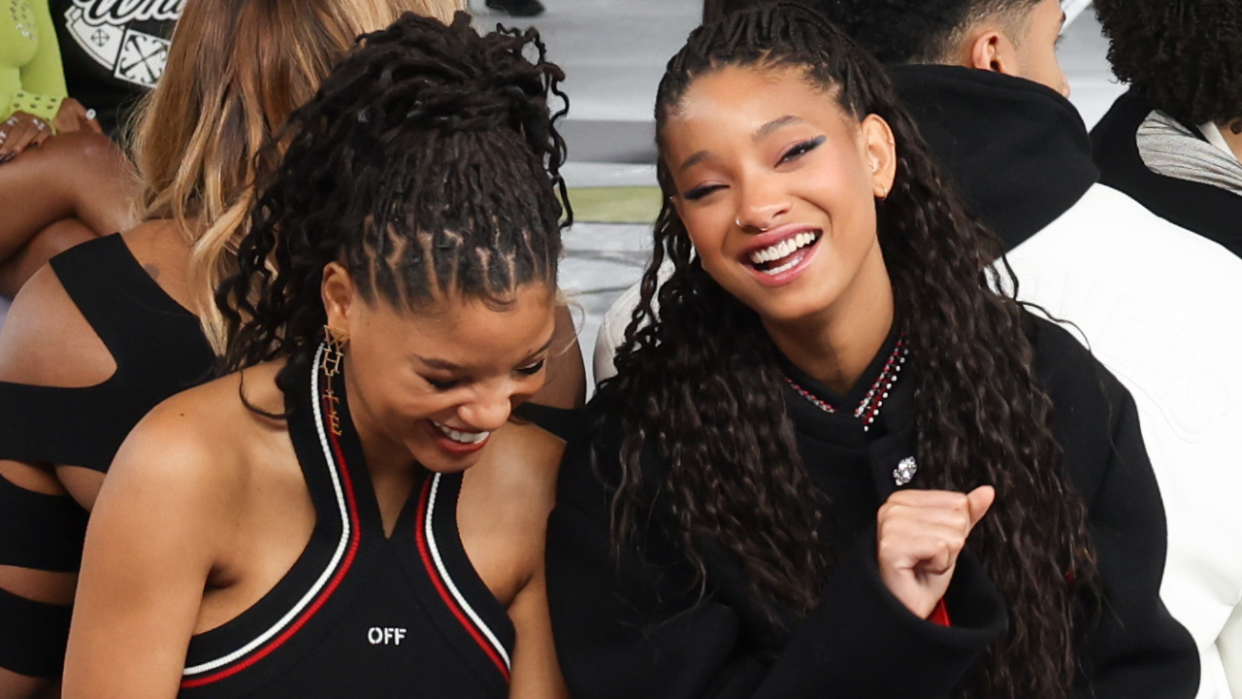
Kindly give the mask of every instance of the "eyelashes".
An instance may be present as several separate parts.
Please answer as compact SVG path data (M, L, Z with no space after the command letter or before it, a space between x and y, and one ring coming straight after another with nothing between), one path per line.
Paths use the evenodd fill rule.
M518 373L528 376L532 376L542 371L546 364L546 358L545 360L541 360L534 364L517 369Z
M826 140L826 136L821 135L812 139L796 144L787 151L781 158L778 164L783 164L794 160L814 150L823 144Z
M438 391L448 391L462 384L464 379L456 379L438 380L426 377L423 377L426 382ZM547 360L542 359L533 364L515 369L515 372L524 376L533 376L541 372L545 368Z
M796 160L826 143L826 135L819 135L814 138L795 144L781 155L775 166L787 164ZM687 191L682 195L685 200L693 202L697 201L725 187L721 184L709 184L696 187Z

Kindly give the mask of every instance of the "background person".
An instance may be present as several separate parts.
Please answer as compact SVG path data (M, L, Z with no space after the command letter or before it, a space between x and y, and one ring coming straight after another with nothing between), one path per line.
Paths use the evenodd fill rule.
M0 294L11 298L30 276L52 256L78 243L133 226L132 199L135 193L130 168L118 149L100 134L100 127L76 99L68 98L56 35L46 0L11 0L8 14L0 25L0 212Z
M1184 2L1161 2L1157 0L1103 0L1095 3L1105 35L1109 38L1109 60L1117 77L1131 86L1092 131L1095 158L1102 174L1102 182L1123 191L1160 216L1208 238L1242 256L1242 96L1242 5L1226 0L1188 0Z

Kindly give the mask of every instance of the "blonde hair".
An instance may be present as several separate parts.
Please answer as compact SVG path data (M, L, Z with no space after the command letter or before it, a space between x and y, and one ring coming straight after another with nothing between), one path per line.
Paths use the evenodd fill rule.
M357 35L385 28L407 11L449 22L454 12L465 7L466 0L187 0L174 33L165 71L158 87L146 98L137 118L132 146L144 189L139 205L143 219L170 219L190 243L189 278L192 311L199 316L206 336L218 354L228 344L223 319L214 301L214 290L235 265L237 245L248 229L248 213L256 197L256 185L277 167L279 154L262 148L280 132L291 113L312 98L324 78L353 45Z

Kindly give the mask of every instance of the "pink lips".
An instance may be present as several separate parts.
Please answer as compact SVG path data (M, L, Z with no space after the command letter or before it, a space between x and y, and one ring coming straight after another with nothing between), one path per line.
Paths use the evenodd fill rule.
M787 224L753 237L738 257L739 261L760 283L770 287L777 287L789 284L803 273L818 250L818 245L823 236L822 229L807 224ZM819 233L819 239L813 244L798 250L792 255L801 256L793 267L776 274L769 274L755 268L749 257L752 253L772 246L806 232Z
M471 454L479 451L485 447L490 440L490 435L486 438L476 443L470 444L464 444L454 441L442 432L429 420L427 420L427 428L435 439L436 443L443 449L453 455L462 455Z

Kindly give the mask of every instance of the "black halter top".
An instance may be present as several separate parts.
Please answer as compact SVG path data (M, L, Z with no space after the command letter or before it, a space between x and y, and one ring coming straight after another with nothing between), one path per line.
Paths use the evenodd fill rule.
M455 511L463 475L430 473L417 486L401 512L391 537L386 536L360 443L349 414L342 375L325 377L318 355L299 391L287 397L288 427L318 518L310 542L286 576L261 600L234 620L191 639L179 696L189 699L242 698L369 697L506 698L515 632L508 615L472 567L459 536ZM324 397L327 380L332 382L342 434L333 434Z

